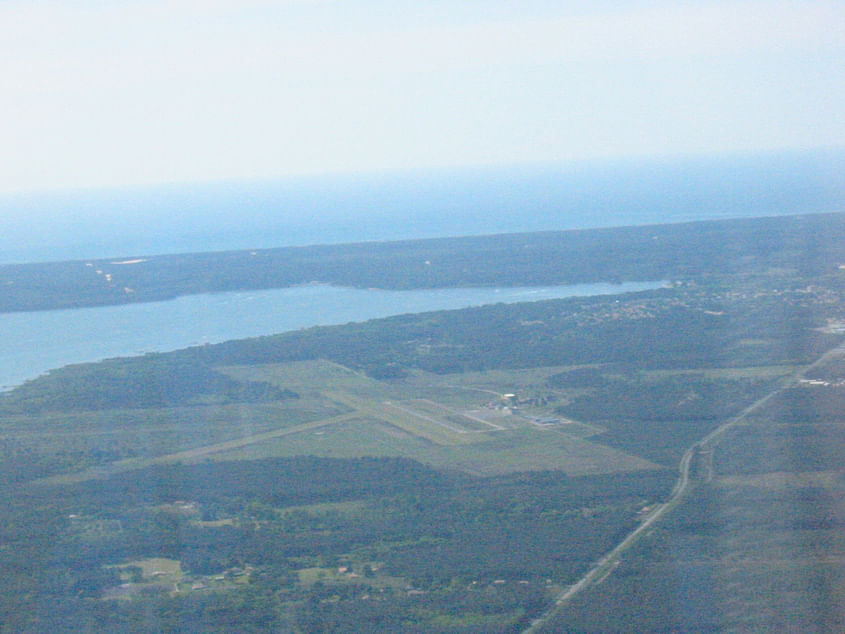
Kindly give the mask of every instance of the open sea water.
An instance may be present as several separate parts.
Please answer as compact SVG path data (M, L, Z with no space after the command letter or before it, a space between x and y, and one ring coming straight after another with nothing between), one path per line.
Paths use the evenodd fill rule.
M843 211L845 200L845 150L828 150L800 153L560 165L441 170L284 179L275 181L174 185L0 196L0 263L66 260L352 242L635 225L713 219ZM660 286L660 281L642 285L533 289L457 289L399 292L312 287L188 297L152 304L0 315L0 386L12 386L60 365L267 334L322 324L335 324L399 314L495 303L635 290Z
M746 156L718 156L677 159L529 165L512 167L448 169L291 178L267 181L190 184L0 195L0 263L99 258L305 245L636 225L698 220L845 211L845 149Z

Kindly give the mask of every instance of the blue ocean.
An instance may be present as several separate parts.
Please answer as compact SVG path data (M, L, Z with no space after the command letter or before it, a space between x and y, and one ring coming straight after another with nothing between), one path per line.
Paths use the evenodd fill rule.
M318 244L584 228L837 211L845 210L845 151L828 151L800 154L565 165L544 165L299 178L265 182L241 182L40 193L0 197L0 263L64 260ZM534 289L441 289L401 292L312 287L188 297L152 304L0 315L0 390L62 365L260 335L316 325L365 320L405 312L451 309L482 304L633 291L660 286L661 280L639 283Z
M712 219L845 211L845 150L832 149L823 151L581 163L428 170L290 178L266 181L165 185L99 190L59 191L0 196L0 263L61 260L366 241L375 241L547 230L577 229Z

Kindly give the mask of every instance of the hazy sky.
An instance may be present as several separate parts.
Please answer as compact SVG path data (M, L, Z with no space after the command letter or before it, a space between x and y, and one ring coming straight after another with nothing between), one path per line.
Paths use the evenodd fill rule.
M265 177L301 173L734 151L845 145L845 3L840 0L621 1L329 0L0 0L0 192L58 187Z

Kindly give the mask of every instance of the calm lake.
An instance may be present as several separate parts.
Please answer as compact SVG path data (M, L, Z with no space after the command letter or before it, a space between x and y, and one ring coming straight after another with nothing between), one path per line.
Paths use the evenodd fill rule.
M11 387L56 367L107 358L173 350L190 346L271 334L319 325L332 325L402 314L469 307L497 303L510 303L569 297L620 293L659 288L664 282L631 282L620 284L592 284L546 287L470 288L393 291L314 285L259 291L186 296L163 302L66 310L0 314L0 387Z

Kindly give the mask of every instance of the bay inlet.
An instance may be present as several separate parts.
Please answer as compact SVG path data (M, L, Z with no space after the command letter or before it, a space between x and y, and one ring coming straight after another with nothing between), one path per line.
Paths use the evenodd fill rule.
M64 310L0 314L0 389L7 389L60 366L154 352L164 352L187 347L272 334L315 326L334 325L410 313L455 309L499 303L514 303L571 297L625 293L660 288L665 281L605 283L542 287L456 288L397 291L313 285L258 291L246 291L184 296L168 301Z

